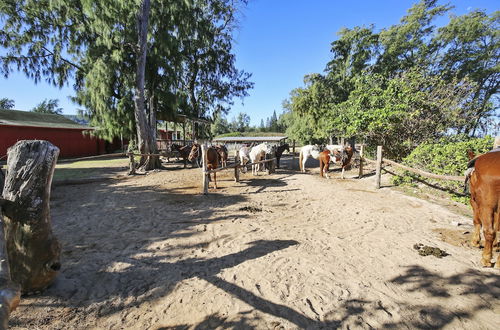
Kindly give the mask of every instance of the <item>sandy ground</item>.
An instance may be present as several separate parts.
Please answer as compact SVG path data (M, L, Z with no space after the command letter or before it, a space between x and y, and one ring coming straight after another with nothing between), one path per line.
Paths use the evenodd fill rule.
M361 179L339 179L337 172L331 180L321 179L315 167L305 174L283 169L273 175L242 175L240 184L233 182L231 171L219 176L221 189L206 196L199 194L201 179L199 169L181 169L176 165L167 170L125 180L78 185L54 187L52 206L53 228L63 247L61 272L55 284L41 294L23 298L20 307L11 315L10 326L14 329L229 329L329 329L398 328L496 329L500 323L500 271L480 267L480 250L466 246L472 222L470 217L459 215L440 205L405 195L391 188L374 190L374 176ZM446 257L420 256L412 246L417 243L439 247L451 255Z

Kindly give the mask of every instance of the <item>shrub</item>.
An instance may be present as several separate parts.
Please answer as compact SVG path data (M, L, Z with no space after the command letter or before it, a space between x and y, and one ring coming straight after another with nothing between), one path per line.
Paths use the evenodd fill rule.
M493 143L493 138L489 136L482 138L471 138L458 135L444 138L434 143L422 143L403 159L403 164L429 172L441 175L463 175L467 168L468 159L467 150L472 150L476 155L484 153L492 149ZM425 178L407 171L401 171L400 175L393 178L393 183L398 184L415 184L419 181L423 181L439 187L459 193L463 192L464 183L460 182L439 180ZM467 200L461 199L462 203Z

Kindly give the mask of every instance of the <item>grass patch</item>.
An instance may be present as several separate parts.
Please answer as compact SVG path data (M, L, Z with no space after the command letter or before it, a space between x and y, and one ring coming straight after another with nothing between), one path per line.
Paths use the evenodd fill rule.
M128 158L121 157L119 158L91 160L86 160L71 162L66 162L61 164L57 164L54 175L54 180L59 181L72 179L83 179L97 177L105 177L119 174L128 169Z

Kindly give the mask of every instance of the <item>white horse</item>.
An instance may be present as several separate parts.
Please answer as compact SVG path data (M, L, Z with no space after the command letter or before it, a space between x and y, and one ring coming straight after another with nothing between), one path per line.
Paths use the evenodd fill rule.
M311 157L315 159L318 159L320 155L320 151L319 146L315 145L306 145L301 148L299 156L299 164L301 172L305 172L305 165L308 158Z
M249 156L251 163L254 163L265 159L266 154L271 153L272 151L272 147L265 142L253 147L250 151ZM262 164L255 164L253 165L252 166L252 174L257 175L258 175L258 171L263 167L259 166Z
M244 167L241 167L241 171L246 174L247 168L245 165L250 161L250 157L249 155L250 151L250 147L244 146L239 149L238 155L240 162L240 164Z

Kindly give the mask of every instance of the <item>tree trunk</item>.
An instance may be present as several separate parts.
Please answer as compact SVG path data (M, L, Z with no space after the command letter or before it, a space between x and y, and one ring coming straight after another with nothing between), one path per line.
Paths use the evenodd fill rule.
M8 150L7 173L3 193L3 197L7 203L3 208L5 228L5 237L12 280L21 285L22 293L26 293L43 290L53 282L60 268L60 245L52 233L49 204L51 184L59 149L47 141L30 141L24 140L18 142Z
M139 12L137 18L137 30L138 34L136 80L134 100L135 106L135 116L138 139L138 146L141 154L157 154L156 139L152 136L150 124L146 115L145 106L145 97L144 93L145 81L146 51L147 53L147 37L148 23L150 8L150 0L142 0ZM151 170L162 167L158 156L142 156L140 163L140 170Z

